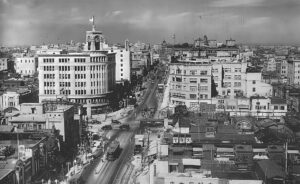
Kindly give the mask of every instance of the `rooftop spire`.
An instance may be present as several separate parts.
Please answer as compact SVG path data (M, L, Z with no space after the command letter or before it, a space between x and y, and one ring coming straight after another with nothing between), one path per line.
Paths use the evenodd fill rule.
M89 20L92 24L92 31L95 31L95 19L93 15Z

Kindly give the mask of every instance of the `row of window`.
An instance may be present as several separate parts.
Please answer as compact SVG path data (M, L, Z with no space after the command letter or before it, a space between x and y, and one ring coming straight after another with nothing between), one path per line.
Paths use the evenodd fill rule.
M45 63L54 63L54 58L44 58L43 61Z
M105 66L102 65L102 67L98 65L99 66L90 66L90 70L93 71L102 69L103 71Z
M208 71L206 70L201 70L199 74L200 75L208 75ZM190 75L197 75L197 73L198 75L197 70L190 70L189 76ZM178 69L174 72L174 71L171 73L175 74L173 73L178 74L182 74L182 70ZM186 70L183 70L183 75L186 75L187 74Z
M95 62L93 63L98 62L106 62L106 57L102 56L100 57L91 57L91 62Z
M75 57L74 62L78 63L82 63L86 62L86 59L84 58L76 58Z
M54 71L54 66L44 66L44 71Z
M82 95L86 94L86 90L75 90L75 95Z
M75 74L75 79L86 79L86 74Z
M69 74L59 74L59 79L70 79L71 77L71 75Z
M234 75L233 79L234 77L234 80L241 80L241 75ZM224 79L232 79L232 76L230 75L226 75L225 74Z
M44 90L44 94L55 94L55 90Z
M84 66L75 66L75 71L86 71L86 67Z
M44 87L54 87L55 86L55 82L44 82Z
M93 81L92 83L91 81L91 86L97 86L101 85L101 82L99 81Z
M60 87L70 87L71 85L71 83L69 82L60 82Z
M70 71L70 66L59 66L59 71Z
M178 82L182 82L182 77L174 77L173 76L172 81L176 82L174 81ZM200 83L206 83L204 84L208 83L208 79L206 78L200 78ZM197 81L197 78L190 78L189 81L191 83L197 83L198 79ZM183 81L186 82L186 78L183 78Z
M59 63L66 63L70 61L70 58L59 58Z
M177 93L173 93L172 96L173 97L177 98L186 99L186 95L185 94ZM199 97L201 99L208 99L208 95L206 94L200 94ZM192 99L196 100L197 98L197 94L191 94L190 93L189 98Z
M61 89L60 92L60 94L66 95L70 95L71 93L71 91L69 90Z
M90 74L90 77L93 78L97 78L101 77L101 74L97 73L93 73L95 74ZM102 77L103 79L103 75L104 75L102 72Z
M28 63L34 63L34 60L28 60ZM27 60L25 58L24 63L27 63ZM20 62L21 64L23 60L20 60ZM0 64L1 66L1 62ZM4 63L3 64L4 66Z
M75 87L86 87L86 82L75 82Z
M198 86L200 87L194 86L190 86L190 91L199 91L197 90L202 91L208 91L208 86ZM187 86L186 85L180 86L182 85L175 85L175 87L174 89L174 85L172 85L172 89L181 90L181 89L186 90L187 88Z
M224 87L226 88L227 87L231 87L231 85L232 87L231 82L224 82ZM232 83L235 84L232 86L237 87L241 87L241 82L236 82Z
M44 74L44 79L55 79L55 74Z

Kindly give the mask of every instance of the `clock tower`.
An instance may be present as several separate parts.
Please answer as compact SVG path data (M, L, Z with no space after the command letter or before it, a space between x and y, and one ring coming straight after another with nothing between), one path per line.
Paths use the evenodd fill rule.
M94 15L90 20L91 23L92 21L92 31L86 31L86 42L84 50L87 51L103 51L104 37L101 31L97 31L95 30Z

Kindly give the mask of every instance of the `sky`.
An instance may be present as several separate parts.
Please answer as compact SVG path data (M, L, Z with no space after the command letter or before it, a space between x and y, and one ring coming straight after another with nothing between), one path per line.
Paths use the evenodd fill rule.
M170 43L173 43L172 35L175 35L175 43L182 43L187 42L192 43L194 39L207 35L208 39L216 39L221 42L230 38L236 39L238 43L265 43L300 44L300 0L0 0L0 45L12 46L19 45L27 45L47 43L62 43L72 40L76 42L85 42L85 31L90 30L92 26L88 19L92 16L95 16L96 30L102 31L105 36L108 43L123 43L126 38L131 42L160 43L164 40Z

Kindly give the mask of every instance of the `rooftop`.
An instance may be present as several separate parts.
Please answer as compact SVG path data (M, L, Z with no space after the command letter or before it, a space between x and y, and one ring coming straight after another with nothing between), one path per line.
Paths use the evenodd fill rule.
M282 167L278 165L274 162L270 160L260 160L262 161L258 161L257 163L260 168L261 169L262 169L265 175L265 177L270 178L276 177L280 177L284 178L285 176L284 171L283 173Z
M286 100L279 98L274 97L270 98L271 100L271 104L286 104L287 103Z

